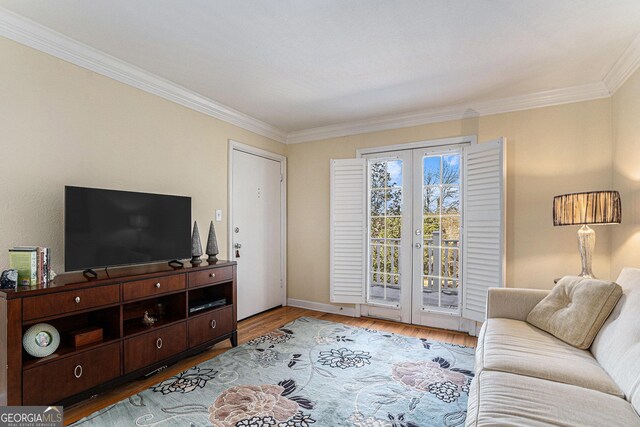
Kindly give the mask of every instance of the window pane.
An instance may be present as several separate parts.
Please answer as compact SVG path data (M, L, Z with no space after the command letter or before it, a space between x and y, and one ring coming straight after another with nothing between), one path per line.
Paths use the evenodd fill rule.
M399 189L393 189L391 190L386 190L385 194L386 204L386 215L392 216L393 215L401 215L401 207L402 203L401 190Z
M458 186L443 186L441 190L442 198L442 214L455 214L459 213L460 201L460 192Z
M385 218L386 226L386 237L389 239L399 239L396 241L390 241L386 243L390 244L399 245L401 236L401 218L398 217L394 218Z
M386 176L387 187L402 187L402 160L396 160L387 162L387 178Z
M431 156L423 158L423 181L424 185L436 185L440 183L441 156Z
M438 283L437 279L431 278L424 278L423 297L423 306L433 306L437 307L439 302L438 289Z
M370 232L370 236L373 238L384 238L385 236L385 227L384 218L371 218Z
M383 216L385 213L385 190L371 190L371 216Z
M371 262L370 267L373 272L377 272L382 270L383 254L382 249L382 245L371 245L370 248L371 258Z
M431 244L427 244L425 243L424 247L423 270L423 275L428 276L435 276L435 262L437 262L437 256L436 252L438 247Z
M453 155L449 155L443 156L442 169L442 184L460 184L460 154L455 154Z
M442 307L447 308L456 309L458 306L458 302L459 298L458 293L459 280L454 280L448 279L443 281L443 285L441 294L441 301Z
M386 179L386 162L371 162L371 188L373 189L380 188L384 188Z
M440 195L441 191L439 187L429 186L423 188L423 210L424 214L436 215L440 213Z
M441 267L440 276L448 278L458 278L459 271L458 254L458 249L443 247L441 250Z
M441 221L442 231L442 236L443 240L450 240L454 241L455 245L458 246L460 237L460 216L448 216L446 217L442 217Z
M424 216L424 227L423 231L424 239L428 240L432 238L434 232L438 232L440 229L440 217L435 216Z
M386 267L385 272L389 273L398 274L399 272L399 246L385 246L386 256Z

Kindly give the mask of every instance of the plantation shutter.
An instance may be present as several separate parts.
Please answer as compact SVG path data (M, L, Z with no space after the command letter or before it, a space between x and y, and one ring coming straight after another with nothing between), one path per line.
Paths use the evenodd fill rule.
M342 159L340 160L331 160L330 169L330 301L336 303L353 303L357 304L365 302L366 254L367 221L366 196L367 179L365 159Z
M497 140L465 147L465 179L463 225L463 317L479 322L484 322L486 317L487 292L489 287L504 287L505 265L505 212L506 208L505 197L506 176L505 157L505 139Z

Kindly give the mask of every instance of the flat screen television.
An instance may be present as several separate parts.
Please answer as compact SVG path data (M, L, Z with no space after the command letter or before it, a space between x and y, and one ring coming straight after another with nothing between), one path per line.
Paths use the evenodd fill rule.
M72 271L106 267L185 259L190 257L191 225L191 197L65 186L64 232L65 271Z

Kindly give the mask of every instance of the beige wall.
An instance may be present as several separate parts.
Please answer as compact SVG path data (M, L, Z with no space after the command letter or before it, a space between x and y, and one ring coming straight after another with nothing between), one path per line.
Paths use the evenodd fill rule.
M50 246L53 250L55 270L62 271L62 191L66 184L188 195L193 197L193 217L200 223L202 234L217 208L224 210L224 222L216 223L222 258L226 256L227 200L227 139L232 139L289 156L288 297L328 303L328 235L329 159L355 157L355 149L476 133L480 142L500 136L508 137L508 286L550 288L554 277L580 270L574 227L554 228L551 224L551 197L564 192L609 188L612 183L612 127L616 130L616 166L613 182L623 190L624 226L597 228L598 238L594 271L600 277L616 274L620 264L632 264L633 252L640 244L637 222L632 216L632 200L640 175L634 168L640 154L633 138L638 134L638 72L613 98L614 112L613 127L609 99L325 140L286 146L0 37L0 53L4 61L0 71L0 138L5 152L0 190L0 248L33 244ZM614 251L614 263L609 263L609 247L631 248ZM0 258L0 268L6 268L7 256ZM613 246L609 238L613 229Z
M621 192L623 210L622 223L612 227L611 266L611 276L615 278L624 266L640 267L640 69L631 76L612 98L613 147L613 180L614 188Z
M476 133L480 142L504 136L508 139L508 165L507 284L512 287L552 288L554 278L567 274L577 274L580 270L575 227L553 227L551 213L552 197L560 193L610 188L611 184L611 136L610 99L600 100L450 122L324 140L289 146L287 152L289 160L289 199L288 220L289 240L288 271L289 297L320 302L329 302L329 230L329 159L355 157L355 149ZM610 269L609 259L610 231L607 227L598 227L594 273L601 277L608 277Z
M2 147L0 202L0 268L5 269L9 261L6 249L15 245L41 245L52 247L54 270L63 271L63 185L76 185L184 195L193 197L193 217L200 225L201 237L205 240L209 221L214 218L214 209L223 209L223 222L215 224L222 258L227 256L227 140L232 139L282 154L286 151L284 145L115 81L40 52L0 37L0 97L0 140Z

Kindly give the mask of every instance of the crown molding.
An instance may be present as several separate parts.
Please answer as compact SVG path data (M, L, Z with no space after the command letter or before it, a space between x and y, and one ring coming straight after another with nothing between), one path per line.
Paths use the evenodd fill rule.
M0 7L0 35L74 64L189 108L282 143L286 142L286 133L275 127L196 93L147 71L116 58Z
M226 106L140 68L116 58L0 7L0 35L15 41L152 94L282 143L293 144L345 136L468 118L591 100L611 96L640 65L640 35L632 42L602 81L582 85L539 92L494 100L467 103L403 114L385 116L346 123L313 128L287 133L269 124Z
M612 95L621 87L624 83L640 66L640 33L628 47L604 78L604 82Z
M352 135L421 125L452 120L459 120L471 117L482 116L544 107L610 97L610 92L602 81L589 84L550 90L494 100L461 104L444 108L437 108L411 113L392 115L335 125L326 126L291 132L287 136L287 144L294 144Z

